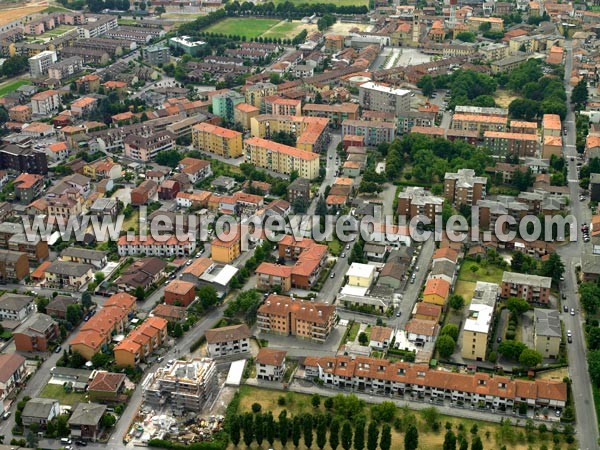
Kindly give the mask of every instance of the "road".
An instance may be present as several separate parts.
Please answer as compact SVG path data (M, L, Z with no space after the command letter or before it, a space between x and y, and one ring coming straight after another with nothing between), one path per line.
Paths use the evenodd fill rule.
M598 448L598 428L591 383L587 367L586 353L587 349L584 334L584 317L579 314L573 316L561 312L565 328L573 332L573 344L568 344L569 364L569 375L572 381L572 390L577 420L576 427L580 450L590 450ZM577 173L577 154L575 146L576 135L575 124L575 115L570 107L564 125L567 129L564 152L568 162L568 178L571 201L571 213L576 217L578 225L584 222L590 223L590 209L578 199L580 190ZM571 308L580 309L575 268L580 263L585 244L582 240L578 230L578 239L574 242L558 247L557 251L562 258L566 270L563 291L567 296L566 304ZM573 56L572 41L565 41L567 53L565 64L565 87L567 91L567 104L570 105L571 88L569 81L572 68Z

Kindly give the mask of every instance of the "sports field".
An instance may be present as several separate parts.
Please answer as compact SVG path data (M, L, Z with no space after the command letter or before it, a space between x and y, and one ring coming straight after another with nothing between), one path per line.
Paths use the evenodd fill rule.
M31 83L27 80L21 80L23 79L19 80L16 80L10 81L3 83L0 84L0 97L4 96L15 91L20 87Z
M304 29L308 32L317 31L317 26L313 24L306 24L299 21L295 21L291 22L287 21L281 21L263 34L262 37L279 39L290 38L294 37Z
M228 35L237 35L244 36L247 38L255 38L262 35L280 22L280 20L276 19L246 18L228 18L218 22L205 29L204 31L214 33L220 33Z

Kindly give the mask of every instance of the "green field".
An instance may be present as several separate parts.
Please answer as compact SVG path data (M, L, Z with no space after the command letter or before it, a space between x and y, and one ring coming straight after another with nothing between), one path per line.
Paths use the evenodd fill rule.
M319 3L328 4L333 4L337 6L368 6L369 4L368 0L287 0L294 4L296 5L305 3L312 4L321 4ZM282 3L286 0L274 0L274 4Z
M244 36L248 38L255 38L260 36L269 30L281 21L277 19L244 18L243 18L227 18L212 25L203 31L214 33L219 33L229 35L237 35Z
M465 260L461 266L458 278L460 280L474 282L481 281L501 284L503 274L504 270L493 265L485 263L483 260L481 265L472 260Z
M30 84L31 83L27 80L15 80L13 81L7 82L0 84L0 97L4 96L17 90L21 86Z
M47 384L40 393L40 397L45 398L52 398L58 400L61 405L67 405L72 406L77 403L84 401L85 394L77 392L73 392L67 393L62 385L56 384Z
M305 28L309 31L315 26L304 24L299 21L292 22L282 21L273 27L263 34L263 37L273 38L280 39L289 38L294 36L301 32L301 30Z
M48 31L44 33L41 37L54 37L59 36L66 33L67 32L72 30L76 28L72 26L61 25L53 29Z

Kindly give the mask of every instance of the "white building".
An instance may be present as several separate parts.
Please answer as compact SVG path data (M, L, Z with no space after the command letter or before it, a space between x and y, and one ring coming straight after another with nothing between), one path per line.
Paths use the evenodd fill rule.
M35 301L31 297L24 295L9 293L5 293L0 299L0 320L10 320L20 322L27 318L32 313L36 311Z
M46 50L48 51L43 51L34 56L29 59L29 68L30 74L32 78L38 78L48 74L48 70L52 64L57 63L57 55L55 51Z
M32 116L48 116L57 113L59 109L60 105L60 95L58 91L54 90L48 90L36 94L32 96L31 100Z
M366 109L385 112L393 113L397 115L405 115L410 112L410 107L411 91L403 89L394 88L373 82L367 82L359 85L359 101L361 106Z
M162 235L163 239L155 240L148 235L145 240L138 237L128 240L126 236L120 236L118 243L118 252L120 256L137 256L141 255L162 257L181 256L189 256L196 250L196 243L195 239L180 239L176 236L170 236Z
M261 348L255 359L257 374L257 378L260 379L270 381L281 381L285 373L286 367L285 363L286 351L266 348Z
M208 346L208 352L211 357L218 357L227 356L250 352L250 342L251 332L247 325L243 324L223 327L207 330L205 334Z

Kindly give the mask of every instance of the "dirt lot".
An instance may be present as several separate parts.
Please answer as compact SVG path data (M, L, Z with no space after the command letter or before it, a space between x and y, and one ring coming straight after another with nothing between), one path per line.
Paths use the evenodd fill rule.
M20 7L8 9L4 9L6 2L0 3L0 8L3 12L0 12L0 26L31 14L37 13L47 8L47 6L30 6Z
M498 106L504 108L508 108L509 104L518 96L513 95L511 92L498 89L495 94L494 98Z
M357 28L361 31L366 31L371 26L367 24L347 23L337 22L329 28L326 32L326 34L345 34L349 33L352 28Z

